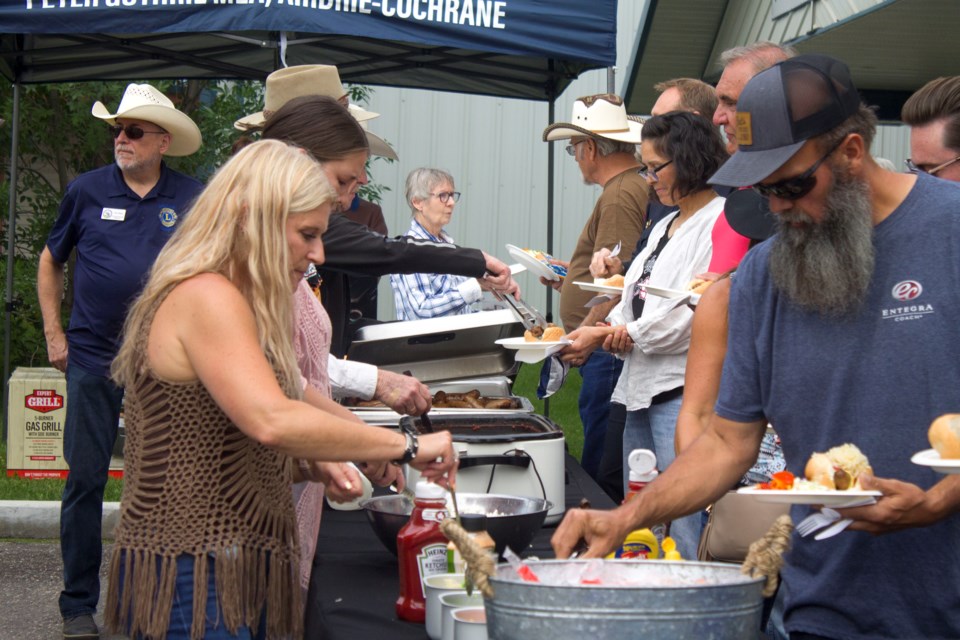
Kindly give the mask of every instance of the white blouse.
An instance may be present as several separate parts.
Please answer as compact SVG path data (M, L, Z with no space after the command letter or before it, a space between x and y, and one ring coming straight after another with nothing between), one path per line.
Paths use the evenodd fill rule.
M679 215L679 211L663 218L652 230L646 246L634 259L625 277L625 284L620 303L609 313L608 320L612 325L625 325L634 343L632 351L624 357L625 363L613 396L613 401L624 404L631 411L649 407L653 396L683 386L687 352L689 348L693 311L687 304L687 298L671 299L647 294L640 319L633 318L632 295L642 274L644 262L657 246L675 218ZM670 289L685 289L696 274L706 272L711 259L713 226L723 210L725 199L718 196L694 214L674 233L661 252L652 269L649 284Z

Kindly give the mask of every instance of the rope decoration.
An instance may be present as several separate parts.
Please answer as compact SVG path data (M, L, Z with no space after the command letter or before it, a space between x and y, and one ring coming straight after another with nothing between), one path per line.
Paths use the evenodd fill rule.
M741 572L752 577L764 577L766 582L763 592L763 597L772 597L776 591L779 578L779 572L783 564L783 556L790 547L790 538L794 527L790 515L780 515L763 537L751 544L746 558L741 568Z
M446 537L455 544L467 565L466 574L468 589L471 584L477 587L485 598L494 598L494 590L488 579L495 573L496 565L490 555L477 544L454 518L447 518L441 522L440 528Z

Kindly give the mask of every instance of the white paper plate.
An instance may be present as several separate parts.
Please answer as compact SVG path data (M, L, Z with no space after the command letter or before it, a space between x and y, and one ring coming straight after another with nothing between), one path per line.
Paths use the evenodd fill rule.
M647 284L640 284L639 286L647 291L647 293L660 297L674 299L678 298L689 297L693 295L691 291L687 290L678 290L654 286Z
M928 449L917 453L912 456L911 462L918 465L929 467L940 473L947 474L956 474L960 473L960 459L943 459L935 449Z
M525 251L521 248L507 243L506 248L512 258L516 260L523 265L534 274L553 281L560 280L560 276L547 265Z
M622 287L617 287L579 281L574 281L574 284L584 290L594 292L617 295L621 295L623 291Z
M767 490L754 487L738 488L738 493L754 496L758 501L785 504L812 505L820 505L836 507L851 506L858 504L869 504L874 499L883 495L880 491L853 490L849 491L821 490Z
M527 268L522 264L516 263L509 266L511 275L515 275L527 271Z
M507 338L496 340L495 343L510 349L516 350L516 360L521 362L530 363L534 363L539 362L558 352L572 342L564 338L558 341L528 341L521 337Z

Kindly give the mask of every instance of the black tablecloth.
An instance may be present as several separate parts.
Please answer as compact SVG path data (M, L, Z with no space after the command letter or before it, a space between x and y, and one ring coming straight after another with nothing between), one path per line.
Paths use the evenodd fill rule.
M380 640L422 640L427 637L423 625L398 620L394 609L399 589L398 560L379 542L363 511L338 511L327 509L323 514L307 604L305 639L339 640L375 639ZM594 508L612 508L615 504L584 471L572 456L566 455L566 508L576 508L585 497ZM555 530L555 525L542 528L524 555L553 558L550 539Z

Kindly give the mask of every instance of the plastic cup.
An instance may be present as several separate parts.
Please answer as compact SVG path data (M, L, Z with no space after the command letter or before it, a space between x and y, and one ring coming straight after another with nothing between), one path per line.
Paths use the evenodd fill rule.
M465 593L464 573L457 574L440 574L429 576L424 579L425 610L425 626L428 637L432 640L441 640L442 629L441 606L439 600L441 595L449 593Z
M469 595L465 592L457 592L442 594L439 599L441 604L441 616L442 620L441 627L442 631L441 640L454 640L454 621L452 615L452 611L459 608L483 606L483 600L482 596L479 592L475 591Z
M488 640L485 609L482 607L467 607L453 610L452 615L454 622L454 640Z

